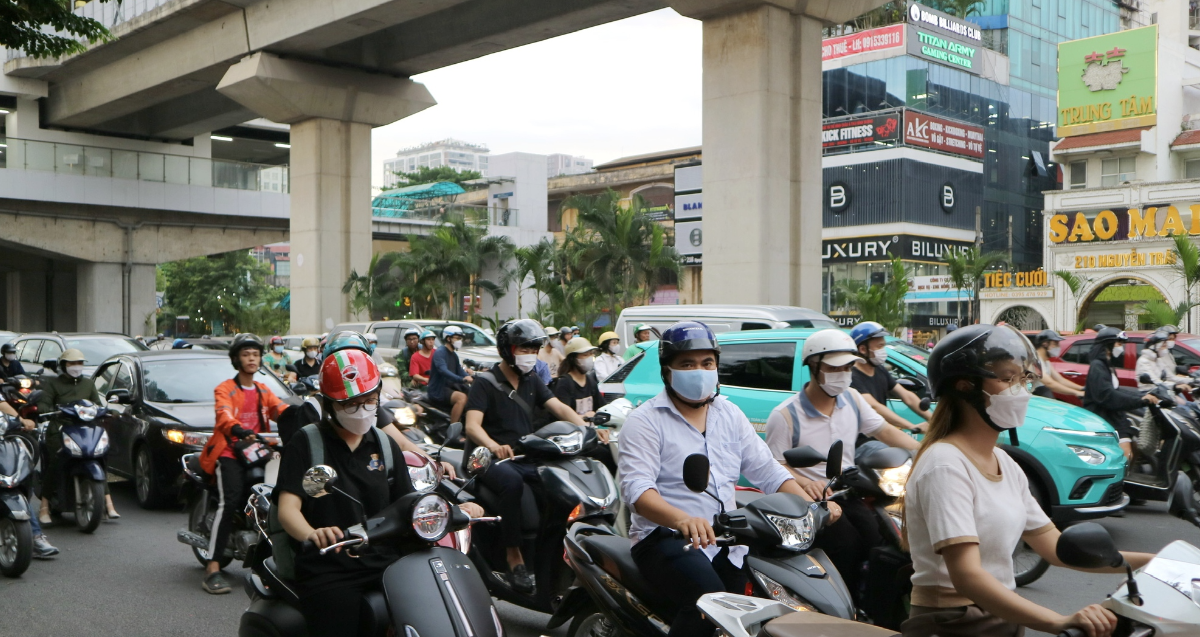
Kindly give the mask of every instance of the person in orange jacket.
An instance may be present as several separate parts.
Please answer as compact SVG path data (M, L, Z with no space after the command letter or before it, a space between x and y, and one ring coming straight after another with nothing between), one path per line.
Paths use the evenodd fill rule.
M235 454L234 442L238 440L253 440L257 434L269 431L269 421L278 419L289 406L281 401L267 386L254 379L260 368L265 345L257 335L244 333L235 336L229 350L232 365L237 371L236 377L222 383L214 390L216 418L213 434L202 452L200 462L204 471L216 477L220 495L219 504L214 518L216 525L212 533L208 552L210 557L202 587L211 594L230 593L231 587L221 572L217 559L223 552L229 537L232 518L246 498L246 469Z

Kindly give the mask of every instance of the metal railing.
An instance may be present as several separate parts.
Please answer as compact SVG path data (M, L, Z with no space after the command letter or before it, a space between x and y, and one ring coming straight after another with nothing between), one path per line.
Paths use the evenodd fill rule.
M469 225L512 227L519 225L519 211L511 208L498 208L466 204L445 203L410 209L382 208L376 207L371 210L375 220L415 221L423 222L439 223L458 218L465 220Z
M226 160L183 156L158 153L0 137L0 168L46 171L55 173L178 184L185 184L243 190L285 193L290 191L288 165L276 166Z

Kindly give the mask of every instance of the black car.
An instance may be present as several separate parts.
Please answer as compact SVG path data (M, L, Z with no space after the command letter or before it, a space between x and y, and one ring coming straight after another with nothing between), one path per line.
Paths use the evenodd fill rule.
M109 435L108 469L112 474L135 480L138 503L146 509L175 502L181 470L180 458L185 454L200 451L211 436L215 421L214 389L222 382L235 376L226 352L190 349L132 352L112 357L102 363L93 378L101 395L116 414L104 423ZM266 371L260 371L256 378L280 398L293 398L294 394L280 379Z
M78 349L85 355L84 374L91 374L101 362L117 354L138 352L148 350L145 345L123 334L109 333L81 333L35 332L22 334L13 341L18 358L28 374L38 374L45 371L44 362L53 361L56 366L58 357L67 349Z
M183 339L190 347L181 349L191 349L212 350L227 351L230 345L227 341L210 338L185 338ZM154 342L150 345L150 349L155 351L176 349L174 347L175 338L165 338Z

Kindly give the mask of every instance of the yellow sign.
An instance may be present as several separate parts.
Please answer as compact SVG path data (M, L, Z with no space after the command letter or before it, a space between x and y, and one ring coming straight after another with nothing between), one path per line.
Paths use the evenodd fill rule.
M1075 269L1122 268L1148 266L1158 266L1173 265L1176 261L1176 254L1171 251L1148 252L1138 253L1136 248L1127 253L1117 253L1097 255L1081 255L1075 256Z
M997 272L984 274L984 287L989 288L1032 287L1042 287L1047 285L1047 273L1040 268L1038 270L1026 272Z
M1175 206L1168 206L1165 210L1157 207L1131 208L1126 211L1128 226L1127 239L1141 238L1164 237L1179 235L1200 235L1200 204L1189 205L1190 215L1190 224L1185 224L1179 211ZM1103 241L1112 240L1118 231L1119 223L1117 213L1110 210L1102 210L1091 220L1081 211L1071 216L1064 214L1053 215L1049 220L1048 238L1053 243ZM1161 217L1162 223L1157 222Z

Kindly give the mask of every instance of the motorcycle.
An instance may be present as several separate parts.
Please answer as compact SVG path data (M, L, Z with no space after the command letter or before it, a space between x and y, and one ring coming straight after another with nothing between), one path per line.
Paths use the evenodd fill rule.
M719 546L746 544L750 550L743 563L750 588L759 595L808 614L821 614L852 620L856 616L852 597L836 568L822 550L811 548L817 534L829 519L828 502L809 503L791 494L778 493L760 496L733 511L721 511L713 520ZM632 558L629 539L614 535L609 529L580 522L572 526L565 540L565 556L581 584L569 591L547 625L552 629L570 621L569 637L583 637L618 634L642 637L659 637L669 633L669 620L677 610L643 579ZM689 489L697 493L708 493L709 461L703 454L695 454L684 461L684 481ZM806 446L784 452L788 465L797 468L811 467L826 461L826 456ZM827 475L831 481L841 474L840 461L843 444L839 440L829 449Z
M35 447L26 436L20 419L0 414L0 573L6 577L18 577L29 567L32 556L33 542L28 504L32 494L32 478L35 461Z
M310 542L302 543L300 552L326 555L339 548L353 552L355 547L388 544L402 550L402 557L387 567L382 578L382 590L367 592L357 634L375 637L387 635L450 635L466 637L502 637L504 631L485 585L462 552L438 543L446 537L468 528L475 522L499 521L497 517L472 519L437 493L419 491L405 495L370 519L343 530L344 540L320 550ZM269 540L260 543L260 558L251 565L245 588L251 602L240 621L238 637L301 637L306 634L304 618L297 607L295 584L278 576ZM307 470L302 485L309 498L334 494L345 497L336 487L337 472L329 466L319 465ZM266 514L269 510L269 496L267 506L256 509L254 520L266 539ZM414 543L424 545L412 551Z
M477 534L473 541L470 554L493 595L506 601L540 612L553 613L560 598L576 577L563 561L562 547L569 525L586 521L611 534L619 500L617 486L609 470L598 460L582 455L599 443L595 429L561 421L551 423L520 439L514 450L521 454L495 463L528 461L536 463L541 485L535 489L526 486L522 499L524 541L521 548L535 580L534 592L528 593L518 592L509 581L504 547L500 543L499 529L487 529ZM475 479L493 465L493 456L486 448L478 447L465 460L466 475L472 477L464 487L487 511L498 511L499 496Z
M65 510L73 507L77 526L85 533L93 533L102 521L105 511L105 487L107 480L105 461L109 447L109 438L107 432L99 423L112 412L85 399L57 406L58 410L42 417L61 416L66 420L61 428L62 447L59 451L63 481L60 489L61 507ZM43 447L45 442L46 423L42 423L39 433Z
M1159 398L1159 404L1147 406L1152 418L1142 422L1134 448L1134 454L1127 471L1124 486L1126 492L1131 498L1156 501L1167 501L1171 498L1180 476L1189 476L1191 485L1200 484L1200 407L1195 403L1180 403L1169 387L1158 385L1147 393ZM1196 503L1200 496L1194 492L1190 496Z

